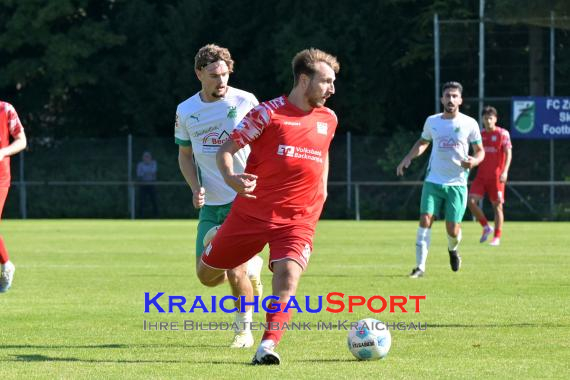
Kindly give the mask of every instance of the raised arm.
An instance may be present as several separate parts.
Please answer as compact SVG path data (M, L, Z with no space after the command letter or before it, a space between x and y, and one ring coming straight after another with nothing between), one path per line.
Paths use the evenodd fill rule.
M425 152L429 145L430 141L420 138L412 147L406 156L401 161L397 168L397 176L404 176L404 170L410 166L412 160L421 155Z

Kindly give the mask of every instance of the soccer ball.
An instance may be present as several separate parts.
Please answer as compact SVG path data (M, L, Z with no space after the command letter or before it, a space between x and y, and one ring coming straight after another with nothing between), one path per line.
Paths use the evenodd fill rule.
M385 324L377 320L371 318L367 318L357 322L357 325L352 327L347 340L349 351L359 360L376 360L384 358L387 356L391 346L391 335Z

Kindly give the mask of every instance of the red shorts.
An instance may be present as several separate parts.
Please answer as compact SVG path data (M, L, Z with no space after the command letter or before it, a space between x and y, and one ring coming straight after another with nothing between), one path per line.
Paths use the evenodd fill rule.
M218 231L211 243L204 250L201 257L202 262L210 267L217 269L232 269L246 262L261 251L269 243L270 251L269 267L271 271L274 262L286 259L294 260L305 270L309 260L312 249L315 226L292 224L277 224L250 218L246 216L240 215L232 210Z
M9 188L10 187L0 187L0 220L1 218L1 217L5 203L8 194Z
M472 183L470 188L469 195L477 196L483 198L487 194L490 201L494 203L498 202L500 203L504 203L504 197L505 183L500 182L499 179L479 179L477 176Z

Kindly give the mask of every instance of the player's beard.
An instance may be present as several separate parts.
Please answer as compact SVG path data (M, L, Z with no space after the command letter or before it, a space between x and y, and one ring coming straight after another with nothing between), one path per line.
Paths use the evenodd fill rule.
M457 106L451 103L448 103L444 108L446 113L453 113L455 110Z
M226 94L228 89L227 86L225 86L221 89L223 90L221 92L220 89L216 89L216 91L211 93L211 96L215 98L220 99L224 97L225 97Z
M312 108L318 108L323 107L326 101L326 97L320 94L320 93L321 92L313 90L312 92L309 88L306 92L307 101Z

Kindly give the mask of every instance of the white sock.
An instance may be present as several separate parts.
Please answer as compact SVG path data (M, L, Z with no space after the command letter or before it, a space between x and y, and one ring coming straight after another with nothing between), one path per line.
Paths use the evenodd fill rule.
M273 350L275 347L276 346L274 341L269 339L265 339L267 340L262 340L260 344L260 348L267 348Z
M249 331L251 330L252 314L252 310L251 308L244 313L235 312L235 317L236 328L235 332L237 333L240 332Z
M261 268L263 264L263 262L262 258L257 255L254 255L247 263L247 275L250 279L253 276L258 277L260 274Z
M1 263L1 268L3 272L5 268L5 267L10 265L11 263L9 259L6 263L2 264Z
M448 241L448 250L451 251L456 251L462 238L462 233L460 229L457 237L452 237L449 235L447 235Z
M431 228L425 228L419 227L417 231L416 246L416 264L419 269L425 272L426 260L427 262L428 251L431 239Z

